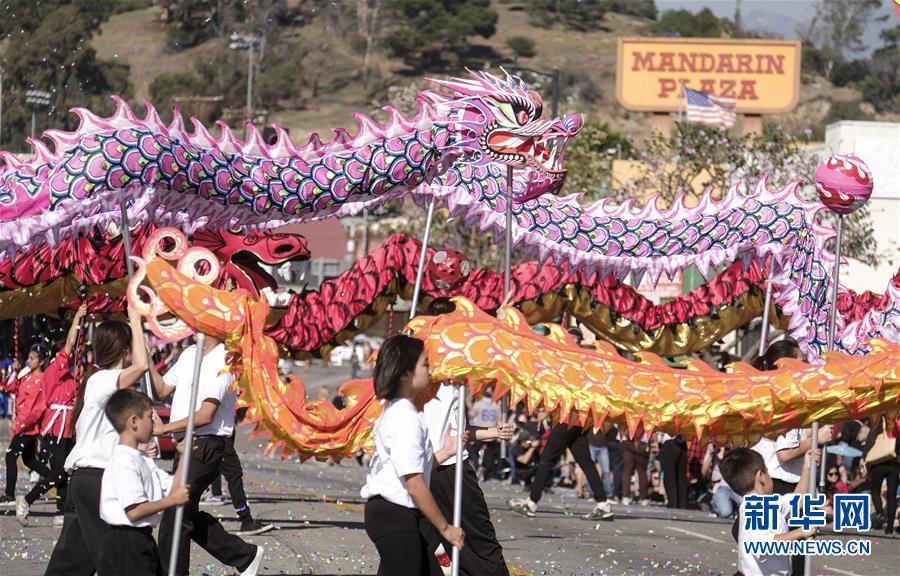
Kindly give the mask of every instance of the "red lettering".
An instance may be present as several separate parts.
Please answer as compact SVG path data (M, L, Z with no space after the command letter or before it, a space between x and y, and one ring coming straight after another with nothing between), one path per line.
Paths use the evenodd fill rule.
M716 91L715 90L715 79L702 79L700 86L700 91L715 95Z
M766 55L760 54L756 54L756 68L755 72L758 74L770 74L771 72L764 69L763 64Z
M737 73L752 73L752 56L749 54L736 54L737 66Z
M737 98L740 100L759 100L755 90L755 80L741 80L741 91Z
M720 82L721 88L719 96L730 98L735 98L735 90L734 90L736 83L734 80L722 79Z
M700 55L700 65L699 72L712 72L715 67L715 57L711 54L705 53Z
M660 61L658 71L663 72L675 72L674 59L674 53L670 52L660 52Z
M773 66L776 74L784 74L784 55L780 55L776 56L766 55L768 66L767 73L771 73Z
M679 53L680 61L679 72L684 72L687 68L692 72L696 72L696 65L695 61L697 54L695 53Z
M657 97L664 98L668 98L669 93L676 91L676 84L675 79L669 78L660 78L659 81L660 87L660 91Z
M639 71L643 68L652 71L656 71L653 62L654 51L644 53L638 52L634 52L634 63L632 69L634 71Z
M734 69L731 54L719 54L719 64L717 72L722 73L726 72L733 73Z

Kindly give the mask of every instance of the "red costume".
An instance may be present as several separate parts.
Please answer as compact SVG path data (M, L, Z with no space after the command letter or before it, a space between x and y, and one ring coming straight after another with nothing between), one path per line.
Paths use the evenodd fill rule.
M22 434L29 435L41 435L41 430L39 425L45 409L45 403L43 391L43 374L37 375L32 371L21 377L12 377L3 390L15 394L15 421L12 431L12 437Z
M74 423L72 419L77 389L77 383L70 371L72 361L70 356L65 350L61 350L56 356L45 371L43 379L44 387L44 396L46 405L40 425L40 435L49 435L58 439L63 438L72 438L74 434Z

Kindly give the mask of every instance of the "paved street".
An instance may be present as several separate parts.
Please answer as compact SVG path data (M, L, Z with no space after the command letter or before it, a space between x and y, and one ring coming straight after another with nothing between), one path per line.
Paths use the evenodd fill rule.
M714 519L698 511L667 511L659 507L613 506L618 516L614 522L593 523L578 518L590 509L590 502L576 499L572 490L559 489L544 498L538 518L524 518L506 510L506 498L523 495L522 489L499 483L487 483L484 488L501 543L513 574L554 575L732 575L736 569L736 547L730 536L730 522ZM359 489L365 478L365 469L352 460L339 466L324 463L286 461L262 455L258 442L248 442L248 428L240 428L238 445L245 471L245 483L255 516L277 524L280 529L249 540L266 547L262 575L298 575L376 574L378 556L364 531ZM21 528L8 508L0 512L0 576L41 576L58 533L51 525L53 507L47 500L35 504L28 528ZM895 574L900 560L900 540L876 536L871 538L873 553L870 558L841 558L815 559L815 573L851 576L877 576ZM192 576L234 574L194 545L192 551ZM221 517L229 530L239 526L230 505L205 509ZM311 395L319 384L315 377L322 368L315 368L305 376ZM0 442L8 442L8 422L0 423ZM25 488L24 476L20 476L18 487L20 494Z

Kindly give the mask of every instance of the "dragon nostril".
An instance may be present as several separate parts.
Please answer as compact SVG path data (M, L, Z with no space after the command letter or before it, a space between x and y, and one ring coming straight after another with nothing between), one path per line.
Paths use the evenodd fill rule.
M289 253L293 251L294 249L293 245L285 243L286 244L280 244L274 248L274 253L277 255L281 255Z

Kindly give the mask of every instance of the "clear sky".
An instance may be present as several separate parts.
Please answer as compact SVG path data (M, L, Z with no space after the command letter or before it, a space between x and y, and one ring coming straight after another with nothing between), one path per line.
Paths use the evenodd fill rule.
M799 39L796 28L805 29L808 25L814 10L814 0L742 0L742 26L751 30L764 31L785 39ZM660 13L667 10L686 9L696 12L707 6L719 16L723 16L734 19L736 0L655 0ZM871 22L864 39L870 49L864 52L848 55L852 58L868 56L873 49L882 45L878 35L881 30L900 24L900 17L896 16L891 0L882 0L882 7L879 14L889 16L885 22ZM829 1L844 1L842 0L825 0Z

